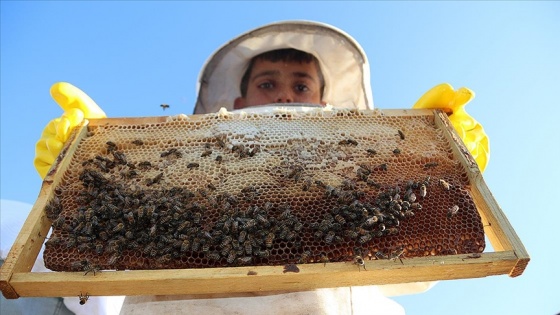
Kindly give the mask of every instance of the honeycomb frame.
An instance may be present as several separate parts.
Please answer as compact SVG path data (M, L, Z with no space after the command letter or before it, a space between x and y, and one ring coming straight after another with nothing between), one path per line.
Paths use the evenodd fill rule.
M208 216L197 219L196 212L191 211L189 222L210 221L214 226L199 229L198 233L189 239L190 243L198 237L201 241L200 247L206 246L181 264L168 264L180 253L184 253L179 243L175 242L175 254L163 260L164 252L158 252L153 259L140 253L142 264L123 264L103 265L103 261L116 260L111 252L105 249L94 254L94 246L90 246L88 256L68 262L65 266L52 268L67 271L75 271L82 274L104 269L95 278L108 273L106 269L172 269L193 268L226 269L235 270L241 268L264 269L298 264L299 268L314 269L319 265L332 270L333 266L364 265L371 269L372 261L381 266L388 263L393 267L397 261L404 266L414 260L418 262L453 259L459 256L475 258L464 261L484 261L484 230L488 230L483 222L488 220L485 215L478 217L479 205L475 205L478 189L471 197L471 189L481 178L476 165L450 126L444 113L428 111L343 111L329 112L319 111L302 115L289 112L277 112L268 116L224 113L185 117L107 119L90 124L89 132L85 128L77 135L72 148L65 147L67 156L76 156L80 141L96 137L94 129L104 130L113 124L122 130L133 130L136 134L124 139L103 138L103 149L98 145L96 150L83 150L91 151L87 158L82 157L73 162L61 155L58 167L52 169L48 177L55 178L50 187L50 197L44 200L45 214L54 222L58 220L52 202L62 196L61 189L55 189L64 182L87 187L88 183L73 175L70 180L64 178L73 169L78 169L78 164L91 173L81 172L81 178L89 180L89 190L92 195L92 178L93 170L111 173L106 167L109 159L114 163L112 167L120 171L112 173L114 179L116 173L125 178L137 177L138 165L141 160L150 160L160 169L134 180L145 189L150 186L162 185L161 181L175 181L175 188L180 180L161 175L164 169L182 163L181 173L192 173L196 179L187 183L186 189L197 199L189 202L201 205L215 189L220 208L224 208L224 200L231 201L227 208L236 208L236 217L241 226L254 226L244 230L262 238L261 244L252 248L252 251L270 251L265 258L256 255L248 260L247 253L233 255L233 248L218 256L220 249L231 247L232 241L223 236L218 241L204 243L202 237L206 234L208 240L213 239L223 211L217 213L214 218L209 220ZM432 246L415 246L413 242L405 242L410 236L398 239L398 235L409 233L407 224L420 224L412 220L422 217L422 212L437 208L437 221L469 221L470 234L460 236L466 245L442 247ZM123 147L145 147L155 140L148 137L138 137L138 122L159 126L179 124L202 129L200 125L210 121L212 127L198 133L198 141L193 141L198 150L184 150L185 143L172 137L155 146L159 149L149 149L151 157L137 158ZM338 118L351 121L349 126L341 127L339 122L335 131L329 130L315 122L311 128L323 128L322 137L328 134L330 138L326 140L318 136L310 138L306 135L318 135L317 131L299 135L277 129L271 129L270 119L295 124L302 121L318 119L330 123ZM234 182L226 189L230 191L237 189L235 194L219 193L224 179L205 180L208 171L200 170L210 164L223 172L223 168L234 169L226 181ZM407 202L409 211L415 210L416 214L408 216L403 210L398 218L388 219L388 215L397 216L397 212L387 213L376 217L372 208L381 207L381 202L402 208L403 202ZM65 216L64 222L54 223L55 227L70 226L65 230L76 230L75 224L90 222L92 214L83 209L79 220L77 214ZM312 208L310 199L321 200L319 208L328 209L312 219L306 219L295 211L289 212L290 207L297 209ZM360 120L380 120L385 122L376 133L382 136L370 140L357 130L367 130L373 126L360 125ZM269 136L255 131L255 120L266 122L266 130L273 130L278 139L267 139L266 146L254 139ZM262 158L255 168L261 171L253 182L247 182L247 169L242 166L258 155ZM398 176L391 172L392 166L415 161L407 167L416 169L411 174L421 173L421 176ZM352 223L347 209L356 204L366 209L362 219ZM52 245L59 235L50 235L44 258L48 267L49 247L59 252L66 247L59 243ZM281 228L271 229L274 225L288 228L288 232L305 232L307 240L290 241L298 236L287 237ZM224 135L223 125L239 124L241 122L252 122L238 131ZM291 195L304 194L313 191L310 198L282 199L282 192L288 186ZM271 213L276 210L276 215L265 216L266 212L253 209L252 214L239 214L239 210L253 207L267 209ZM267 200L273 200L265 194L272 191L280 201L271 206L266 206ZM429 203L430 197L444 194L455 195L450 201L441 197L435 202ZM117 222L113 217L113 225L105 231L122 231L122 222ZM413 142L417 135L429 139L427 147ZM157 198L170 199L170 189L166 189L166 194L149 195ZM72 200L78 200L86 194L82 192L70 194ZM413 194L422 208L411 208ZM259 223L266 224L266 232L255 233L265 228L257 228ZM210 253L217 254L212 264L208 265ZM274 158L274 165L267 168L265 162ZM236 206L240 198L247 202L241 206ZM276 186L262 186L267 182L275 182ZM496 238L501 239L500 233L489 232ZM368 233L359 231L375 225ZM381 218L385 219L383 228L377 221ZM421 242L429 243L429 238L424 235ZM324 155L322 161L315 158L319 153ZM128 165L133 159L136 164L133 169ZM367 224L373 217L378 224ZM433 142L446 143L437 145L433 149ZM273 174L262 180L265 173ZM75 253L80 244L74 244ZM438 153L444 158L434 158ZM222 125L217 127L216 121L220 121ZM139 220L136 212L133 220ZM275 260L268 257L275 256L280 257ZM144 248L141 253L151 252ZM126 195L118 198L133 198ZM472 218L465 220L465 214ZM234 238L240 238L239 231ZM104 258L96 260L96 255ZM302 199L308 201L298 204ZM58 174L65 168L63 175ZM62 191L70 190L66 186ZM79 235L83 240L87 236ZM317 284L320 288L326 284ZM223 156L219 161L216 156ZM326 173L320 170L327 168ZM364 259L356 260L356 256Z

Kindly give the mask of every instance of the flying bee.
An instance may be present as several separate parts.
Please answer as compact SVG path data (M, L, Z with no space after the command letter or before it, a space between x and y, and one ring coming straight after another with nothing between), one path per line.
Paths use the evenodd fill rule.
M451 186L449 183L448 183L443 179L439 179L439 182L442 187L446 190L450 190Z
M366 268L364 259L360 255L356 255L353 260L353 263L358 266L358 270L361 271L361 266L362 268L363 266L364 270L368 270Z
M204 151L201 155L201 157L206 157L212 154L212 150L208 149Z
M171 106L167 104L160 104L160 106L165 112L165 109L169 108Z
M79 304L82 305L83 305L88 301L89 297L89 294L88 296L87 291L85 295L80 292L80 295L78 295L79 300Z
M398 133L398 134L401 140L404 140L405 138L405 136L403 132L404 131L398 130L397 129Z
M320 258L320 263L321 261L324 265L324 268L329 261L330 261L326 253L322 252L324 253L321 253Z
M451 218L457 214L459 210L459 206L455 205L453 207L448 210L447 217L450 218Z

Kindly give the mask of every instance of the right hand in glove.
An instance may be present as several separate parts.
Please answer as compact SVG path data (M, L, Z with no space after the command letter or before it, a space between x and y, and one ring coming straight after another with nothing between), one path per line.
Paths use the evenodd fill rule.
M44 129L40 138L36 145L34 165L40 176L44 178L56 159L73 128L81 124L84 119L93 118L105 118L106 114L89 96L75 86L65 82L58 82L53 85L50 90L51 95L54 99L64 111L61 117L51 120Z

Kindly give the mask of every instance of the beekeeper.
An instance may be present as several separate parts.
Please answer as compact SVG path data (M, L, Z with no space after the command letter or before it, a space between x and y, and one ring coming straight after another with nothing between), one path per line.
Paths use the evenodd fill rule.
M286 21L266 25L242 34L221 47L207 60L198 78L198 94L194 114L212 113L221 109L250 111L269 110L279 105L301 108L308 106L332 106L336 108L373 109L369 64L365 53L360 45L348 34L330 25L307 21ZM255 313L280 314L362 314L375 312L385 314L404 314L403 308L386 296L418 293L429 289L433 282L393 285L329 288L300 292L278 292L220 295L158 296L134 296L125 298L121 314L146 313L201 313L224 314L229 313L250 314ZM51 95L64 111L62 116L49 122L36 146L35 166L41 177L45 177L68 137L71 130L85 119L102 118L106 115L97 104L83 92L70 84L62 82L52 85ZM466 88L455 90L448 84L440 84L431 89L419 99L413 108L441 108L446 110L453 125L482 170L487 166L489 153L488 138L480 124L465 112L464 107L474 96L473 92ZM77 313L81 310L76 297L67 306Z

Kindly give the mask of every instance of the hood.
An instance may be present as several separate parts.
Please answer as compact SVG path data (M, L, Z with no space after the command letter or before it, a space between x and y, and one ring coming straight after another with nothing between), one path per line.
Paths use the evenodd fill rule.
M194 111L195 114L200 114L216 112L223 107L229 110L233 109L234 100L240 96L240 82L251 58L264 52L277 49L292 48L311 53L318 59L325 82L323 100L334 107L343 108L366 109L373 109L373 103L370 82L369 62L361 46L351 36L340 30L327 24L309 21L284 21L266 25L247 32L235 38L220 48L207 60L202 69L197 82L197 100Z

